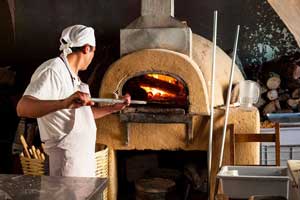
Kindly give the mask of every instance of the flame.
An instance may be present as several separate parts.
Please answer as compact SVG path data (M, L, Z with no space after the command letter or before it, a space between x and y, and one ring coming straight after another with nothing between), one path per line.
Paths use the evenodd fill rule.
M170 93L169 93L165 91L158 89L146 86L141 86L143 85L139 86L144 89L147 93L149 98L150 97L174 97L177 95Z
M178 81L174 78L166 75L158 74L147 74L147 76L152 77L156 79L162 80L167 82L170 83L174 84Z
M171 92L168 90L164 90L163 88L152 86L154 87L149 86L149 84L145 84L141 83L140 82L139 87L146 91L148 98L151 99L161 100L169 98L173 98L177 96L179 95L176 93ZM165 75L161 74L147 74L146 76L171 84L173 84L179 87L180 87L180 85L177 79L170 76Z

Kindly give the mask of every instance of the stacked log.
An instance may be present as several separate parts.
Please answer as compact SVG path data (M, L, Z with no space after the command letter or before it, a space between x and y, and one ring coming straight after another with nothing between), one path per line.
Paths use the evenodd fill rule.
M256 105L260 110L264 117L267 113L277 113L296 112L300 112L300 55L296 54L294 56L288 57L283 57L277 60L270 61L263 64L259 69L257 76L257 81L261 87L261 94L259 102Z

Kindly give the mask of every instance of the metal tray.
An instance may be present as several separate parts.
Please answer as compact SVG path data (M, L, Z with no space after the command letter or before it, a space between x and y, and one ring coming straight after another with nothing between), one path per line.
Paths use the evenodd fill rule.
M269 120L273 122L286 123L291 123L300 122L300 113L268 113L267 116Z

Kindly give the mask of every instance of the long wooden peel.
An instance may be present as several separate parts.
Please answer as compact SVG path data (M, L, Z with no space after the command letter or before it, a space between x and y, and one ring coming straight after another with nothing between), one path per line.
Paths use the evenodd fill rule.
M103 98L91 98L91 100L97 103L113 103L111 104L120 103L124 103L124 100L119 99ZM134 104L147 104L147 101L135 100L131 100L131 102L129 103Z
M23 135L21 133L20 138L20 140L22 144L24 151L25 157L31 158L30 154L28 150L28 146L26 141Z

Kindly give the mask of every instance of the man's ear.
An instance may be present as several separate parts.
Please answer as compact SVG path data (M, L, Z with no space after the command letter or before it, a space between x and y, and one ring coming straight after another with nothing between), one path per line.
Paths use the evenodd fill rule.
M89 48L92 48L88 45L84 45L83 48L83 53L85 54L89 53L91 49Z

